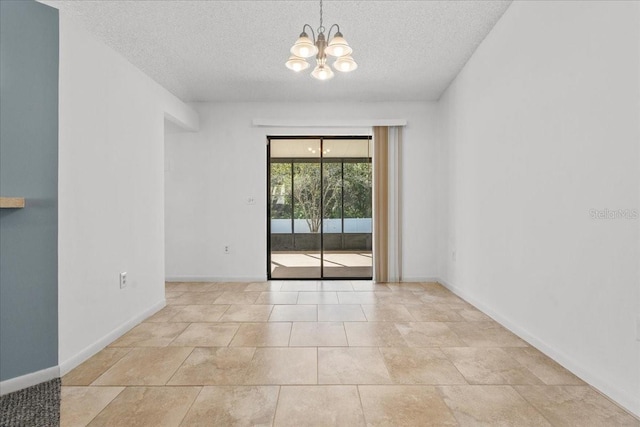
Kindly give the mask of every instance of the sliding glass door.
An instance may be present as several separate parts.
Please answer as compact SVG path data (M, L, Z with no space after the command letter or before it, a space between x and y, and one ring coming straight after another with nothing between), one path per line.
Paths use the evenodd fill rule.
M320 196L321 186L321 175L320 140L304 140L304 146L294 140L275 140L270 143L270 192L271 196L270 229L270 273L273 278L298 278L313 279L322 277L321 248L321 221L322 201Z
M270 137L268 152L269 193L268 220L268 277L274 279L368 278L372 277L371 235L371 150L369 137Z

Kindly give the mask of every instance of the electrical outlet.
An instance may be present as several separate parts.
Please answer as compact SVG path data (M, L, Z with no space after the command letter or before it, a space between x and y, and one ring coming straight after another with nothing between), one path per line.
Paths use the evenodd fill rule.
M247 200L247 204L250 205L255 205L256 201L254 197L248 197Z
M225 245L224 248L224 254L228 254L227 255L231 253L231 247L229 245Z
M126 288L127 286L127 272L121 272L119 276L119 284L121 289Z

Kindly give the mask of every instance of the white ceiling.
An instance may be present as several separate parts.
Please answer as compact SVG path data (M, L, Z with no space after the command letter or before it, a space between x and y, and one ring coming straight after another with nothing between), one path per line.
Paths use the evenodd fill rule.
M327 28L334 23L339 24L343 34L354 50L353 56L360 67L350 74L337 73L331 81L321 82L310 77L311 68L298 74L284 68L289 49L307 22L315 29L319 26L319 1L184 1L109 0L97 1L64 1L42 0L81 22L89 30L163 86L185 101L414 101L437 100L508 7L511 1L324 1L324 23Z

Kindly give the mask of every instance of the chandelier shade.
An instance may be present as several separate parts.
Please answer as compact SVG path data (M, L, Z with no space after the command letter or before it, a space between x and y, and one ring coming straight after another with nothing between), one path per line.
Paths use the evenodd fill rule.
M339 31L331 40L325 50L327 54L335 57L339 57L352 54L352 49L345 40Z
M296 72L299 72L308 68L310 65L304 58L293 55L291 55L285 65L290 69Z
M334 77L334 74L330 67L326 65L317 65L313 71L311 75L315 78L319 80L328 80Z
M333 65L336 70L342 72L351 72L357 68L357 64L350 55L342 56L335 61Z
M312 40L308 36L307 34L303 32L292 47L291 46L290 53L298 57L305 58L312 57L318 53L318 49Z
M305 59L315 56L317 65L312 72L311 76L319 80L328 80L334 77L333 71L327 62L328 56L337 58L332 65L335 70L345 73L355 70L358 66L351 55L353 50L344 38L337 24L333 24L325 34L325 28L323 25L323 0L320 0L320 24L316 33L309 24L304 24L302 33L290 49L291 55L285 64L287 68L297 72L307 69L310 65ZM335 33L332 38L331 34L335 27ZM311 32L311 38L306 31L307 29Z

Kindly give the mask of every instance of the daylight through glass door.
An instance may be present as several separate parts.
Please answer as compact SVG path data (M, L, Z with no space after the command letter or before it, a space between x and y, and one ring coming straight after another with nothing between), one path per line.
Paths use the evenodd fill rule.
M372 275L372 214L371 138L363 137L269 137L268 154L268 274L269 279L338 279L355 278L370 279Z

